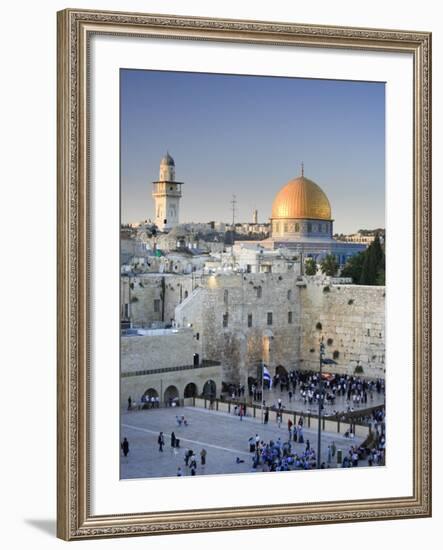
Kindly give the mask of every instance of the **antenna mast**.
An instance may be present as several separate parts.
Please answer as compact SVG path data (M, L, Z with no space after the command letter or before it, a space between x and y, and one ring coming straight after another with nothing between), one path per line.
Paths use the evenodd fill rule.
M233 247L235 236L235 224L236 206L237 202L235 193L232 195L232 199L230 202L232 206L232 243L231 254L233 254Z
M231 208L232 210L232 224L233 230L235 227L235 223L236 205L237 204L236 195L234 194L232 195L232 199L230 202L232 206Z

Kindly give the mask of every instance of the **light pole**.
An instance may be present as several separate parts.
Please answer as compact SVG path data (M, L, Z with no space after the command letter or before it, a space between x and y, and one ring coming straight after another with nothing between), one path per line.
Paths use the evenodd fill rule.
M320 343L319 368L319 399L318 422L318 431L317 454L317 468L320 469L321 465L321 416L323 397L322 365L324 361L325 349L323 339Z

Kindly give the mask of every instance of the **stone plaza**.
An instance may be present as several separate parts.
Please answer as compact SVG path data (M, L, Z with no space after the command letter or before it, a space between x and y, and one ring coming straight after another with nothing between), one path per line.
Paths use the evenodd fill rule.
M185 406L123 412L121 420L121 438L126 437L129 442L129 455L121 458L121 479L126 479L176 476L178 467L182 467L183 475L191 475L184 462L185 451L192 448L198 459L197 475L232 474L237 473L262 472L261 465L255 471L252 467L253 453L249 452L248 438L258 436L266 442L280 438L283 443L288 440L287 424L282 423L280 427L274 420L264 425L259 418L245 417L241 420L235 415L195 407ZM322 432L322 443L321 458L327 467L341 467L337 462L338 451L328 465L328 446L335 442L336 448L345 456L352 445L359 445L364 442L362 437L348 438L342 433ZM293 452L301 453L305 450L308 439L312 448L317 449L317 430L304 428L304 443L292 443ZM170 439L171 431L181 440L179 449L171 448ZM157 440L160 431L164 432L165 442L163 452L159 451ZM203 468L200 463L200 452L203 447L207 451L206 464ZM189 425L177 426L176 415L185 417ZM367 461L361 459L358 466L367 466ZM244 462L236 463L237 458Z

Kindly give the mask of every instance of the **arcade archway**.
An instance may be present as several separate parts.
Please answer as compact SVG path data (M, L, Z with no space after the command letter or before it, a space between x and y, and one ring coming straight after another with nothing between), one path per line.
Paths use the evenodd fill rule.
M210 380L206 381L203 387L202 395L206 398L215 398L216 396L216 385L214 381L213 380Z
M164 393L164 402L168 405L172 404L174 402L179 399L179 394L178 390L176 386L171 385L166 388L166 389Z
M196 384L191 382L186 385L184 389L184 398L188 398L197 397L198 393L197 387Z

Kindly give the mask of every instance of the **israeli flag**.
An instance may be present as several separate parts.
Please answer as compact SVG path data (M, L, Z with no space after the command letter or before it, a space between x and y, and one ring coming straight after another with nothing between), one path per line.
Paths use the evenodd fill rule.
M272 388L272 378L269 371L265 365L263 363L263 381L267 380L269 383L269 388Z

